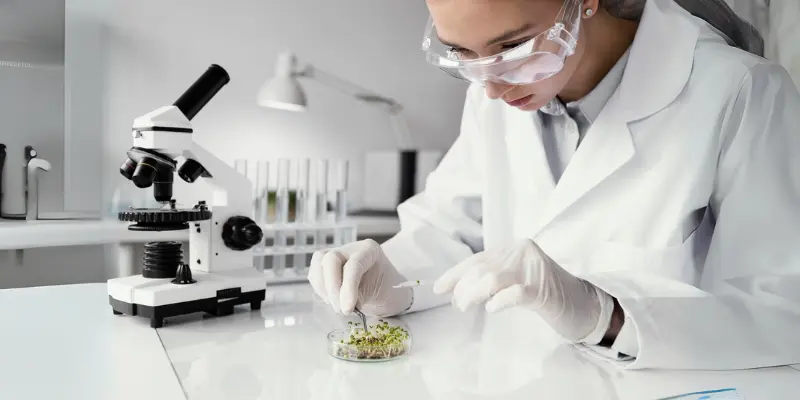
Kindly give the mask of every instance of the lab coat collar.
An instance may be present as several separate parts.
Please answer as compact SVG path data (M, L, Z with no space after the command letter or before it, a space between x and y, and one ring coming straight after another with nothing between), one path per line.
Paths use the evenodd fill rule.
M586 120L590 124L594 123L604 107L620 85L629 57L629 51L626 51L609 72L591 92L584 97L571 103L566 104L567 110L574 110L581 113Z
M692 16L672 0L648 0L645 7L636 36L630 50L630 59L620 85L620 110L614 110L620 112L629 123L653 115L667 106L675 100L688 82L692 69L696 44L699 36L699 29L689 20Z
M539 220L539 234L562 213L633 158L636 152L630 128L630 124L659 112L673 102L683 90L689 79L692 69L695 48L699 35L699 29L688 19L692 16L671 0L648 0L634 41L630 49L629 59L617 93L613 95L587 133L586 137L567 167L553 193L545 213Z

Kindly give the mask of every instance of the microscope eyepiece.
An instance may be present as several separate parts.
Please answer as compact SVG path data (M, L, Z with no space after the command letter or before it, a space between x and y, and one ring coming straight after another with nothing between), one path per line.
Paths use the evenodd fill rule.
M152 185L156 177L157 171L156 167L157 161L149 157L142 157L139 161L132 175L132 180L135 185L140 188L147 188Z
M212 64L180 97L174 104L186 117L187 119L192 120L201 109L216 95L218 91L231 80L226 70L218 65Z

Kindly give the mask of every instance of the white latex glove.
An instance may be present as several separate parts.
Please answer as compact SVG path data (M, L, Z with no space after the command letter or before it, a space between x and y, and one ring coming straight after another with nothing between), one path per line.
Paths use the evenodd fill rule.
M523 306L535 311L558 333L568 341L598 344L608 328L614 306L613 297L591 284L572 275L554 262L531 240L526 239L504 249L485 251L471 256L442 275L435 283L434 291L439 294L453 292L452 304L463 311L475 305L486 302L485 307L488 312L494 312L513 306Z
M365 314L378 317L387 317L399 314L410 308L412 301L412 292L410 288L396 289L392 287L405 281L404 277L400 274L388 259L379 244L373 240L363 240L330 250L316 252L312 258L308 279L316 293L338 313L348 315L357 307Z

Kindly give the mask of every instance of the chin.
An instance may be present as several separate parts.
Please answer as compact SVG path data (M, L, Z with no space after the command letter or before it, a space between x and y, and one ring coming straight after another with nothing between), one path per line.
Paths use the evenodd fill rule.
M533 100L523 106L517 108L523 111L535 111L541 108L547 104L547 102L543 102L539 101L536 99L531 99Z

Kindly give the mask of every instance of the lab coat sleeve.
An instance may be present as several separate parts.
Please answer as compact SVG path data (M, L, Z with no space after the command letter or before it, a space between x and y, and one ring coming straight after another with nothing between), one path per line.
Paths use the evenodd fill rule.
M476 107L482 96L479 86L468 89L462 118L460 134L435 170L428 176L424 190L397 207L401 228L398 234L381 245L389 260L407 280L435 280L445 271L459 262L482 249L482 224L481 193L484 181L480 145L481 138L477 122ZM449 303L449 296L434 295L431 285L414 288L414 300L408 312L428 309Z
M641 272L632 271L591 274L587 279L617 298L636 333L638 341L636 359L623 364L628 368L657 368L731 370L786 365L800 363L800 96L785 69L764 63L750 67L722 122L716 177L709 208L716 222L699 287Z

